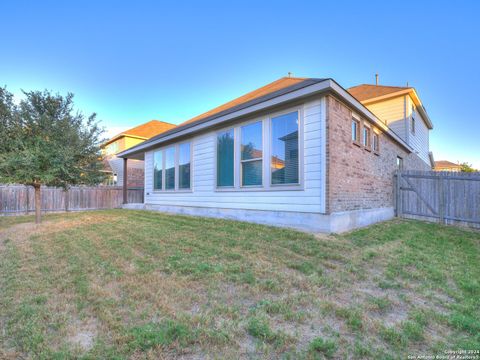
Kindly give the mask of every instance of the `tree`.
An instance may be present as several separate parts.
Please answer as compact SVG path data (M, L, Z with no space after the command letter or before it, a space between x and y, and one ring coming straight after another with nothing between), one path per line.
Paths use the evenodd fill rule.
M57 186L66 189L71 185L80 184L97 184L103 180L102 167L100 153L101 136L104 131L98 125L95 113L87 118L73 108L73 94L69 93L65 97L45 91L24 92L25 98L17 106L13 101L13 95L4 88L0 88L0 183L16 183L33 186L35 190L35 220L38 224L41 220L41 186Z
M477 170L473 168L472 169L472 165L467 163L468 162L463 162L465 163L460 163L461 168L461 172L468 172L466 173L476 172Z

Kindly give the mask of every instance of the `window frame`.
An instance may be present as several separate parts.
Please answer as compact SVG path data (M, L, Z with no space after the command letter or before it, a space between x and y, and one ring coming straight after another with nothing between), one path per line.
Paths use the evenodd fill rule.
M165 182L164 181L165 177L165 173L164 168L165 162L164 149L162 148L163 149L154 150L152 153L152 167L153 171L152 176L152 191L157 192L163 192L165 185L164 187ZM162 157L161 161L162 163L161 168L162 172L161 181L162 186L161 189L155 188L155 153L162 151Z
M351 121L351 130L354 130L352 129L352 125L355 121L356 125L356 139L353 139L353 132L351 135L351 140L353 144L357 145L361 145L361 121L352 114Z
M229 126L231 127L224 128L220 130L215 132L214 143L214 174L215 190L226 190L235 189L237 186L237 172L238 170L236 165L238 156L237 152L237 148L236 146L239 133L237 127ZM217 168L218 160L218 136L223 133L230 132L228 131L233 130L233 137L234 141L233 152L234 165L233 170L233 186L219 186L218 183L218 166Z
M193 187L193 141L183 141L176 144L177 149L176 152L176 160L175 167L176 175L175 173L176 179L176 188L175 190L179 192L191 192ZM190 171L189 188L180 188L180 178L179 174L180 158L180 147L184 144L189 144L189 159Z
M364 123L363 122L362 131L362 137L361 144L364 148L365 150L370 151L372 150L372 128ZM365 144L365 130L367 130L368 135L367 140L367 144Z
M380 132L378 131L374 128L372 134L372 148L373 152L377 155L379 155L380 151ZM377 140L377 147L375 147L375 137Z
M177 149L177 145L175 144L176 145L172 145L166 146L163 150L163 178L164 180L162 184L163 189L161 189L165 192L173 192L177 190L177 155L178 154ZM173 148L174 154L173 158L174 180L174 187L171 189L166 189L166 164L167 160L166 155L166 151Z
M403 171L404 167L404 161L403 157L397 155L396 160L396 167L398 171Z
M269 116L268 123L268 134L269 144L268 165L269 188L273 188L278 189L278 188L303 186L303 178L301 177L303 172L303 161L302 163L303 155L303 131L301 131L301 120L300 118L301 114L300 109L296 111L288 111L274 114ZM298 181L297 183L275 184L272 183L271 160L273 146L272 127L272 120L275 118L292 113L297 111L298 131Z
M263 188L265 185L265 169L264 165L265 151L265 126L264 119L256 119L249 121L242 124L238 127L238 132L239 142L238 146L239 156L239 160L238 165L239 169L238 174L239 172L238 179L240 188ZM249 125L255 124L260 122L262 130L262 158L254 158L250 159L242 160L242 150L241 148L242 144L241 140L242 136L242 128ZM242 181L243 177L243 163L250 162L254 161L261 161L262 167L262 183L259 185L243 185ZM238 147L234 143L234 148ZM235 177L235 170L234 175ZM235 185L235 178L234 183Z
M293 191L299 191L304 190L304 125L303 119L304 115L303 104L296 106L287 108L274 112L248 119L232 126L223 128L215 132L214 151L215 151L214 168L214 177L215 181L214 192L238 192ZM271 152L271 119L286 114L297 111L298 117L299 145L299 183L295 184L271 184L270 162ZM262 186L252 185L242 186L241 183L241 127L258 121L262 121L262 143L263 147L262 156ZM218 134L234 129L234 186L224 187L219 187L216 182L217 176L217 143L216 141Z
M154 165L155 153L161 151L162 153L162 189L155 189L154 178L154 173L152 173L152 193L164 193L189 192L193 192L193 177L194 179L193 171L193 147L194 143L193 139L173 144L170 144L152 151L152 167L154 170ZM181 145L186 143L190 143L190 188L179 188L179 149ZM174 187L173 189L166 189L166 171L165 173L166 158L165 154L166 150L171 148L173 147L175 151L174 162L174 172L175 176Z

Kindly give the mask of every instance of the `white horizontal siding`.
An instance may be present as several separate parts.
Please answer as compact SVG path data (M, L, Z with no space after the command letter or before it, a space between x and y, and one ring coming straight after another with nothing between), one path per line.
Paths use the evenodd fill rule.
M415 153L424 161L428 164L430 164L429 157L429 130L426 125L420 114L416 111L416 130L414 135L411 131L411 110L413 103L412 99L407 95L367 105L367 108L375 114L378 118L387 123L390 128L414 149Z
M192 174L192 192L153 192L153 150L145 153L145 203L154 205L175 206L180 206L254 210L306 212L319 213L324 212L325 197L324 162L325 142L324 136L325 118L324 104L322 99L307 102L302 106L303 114L303 150L304 154L303 163L303 189L298 190L240 191L216 191L215 167L216 135L217 131L206 133L192 138L193 169Z
M407 115L409 120L408 123L409 139L409 143L420 158L428 164L430 164L429 155L429 130L423 118L414 105L413 101L409 96L409 102L407 107L408 111ZM412 105L414 106L415 125L415 133L412 133L411 128Z

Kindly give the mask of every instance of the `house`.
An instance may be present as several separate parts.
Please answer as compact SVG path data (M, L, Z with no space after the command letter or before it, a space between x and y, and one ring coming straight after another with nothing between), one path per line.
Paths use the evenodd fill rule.
M397 169L430 170L428 135L432 125L414 90L410 88L397 91L410 98L404 104L410 104L415 114L406 111L401 114L374 113L368 106L380 107L382 101L391 102L395 97L374 94L372 102L354 89L350 90L355 96L331 79L285 77L189 120L172 129L118 154L126 164L133 160L145 160L145 204L126 204L125 207L194 215L236 219L280 226L292 227L314 232L341 232L394 217L393 177ZM400 126L407 126L413 114L416 136L422 137L422 141L418 141Z
M457 172L461 172L462 168L463 167L459 164L454 163L446 160L438 160L440 161L435 161L434 171L444 171Z
M106 185L112 185L123 184L123 163L122 159L117 157L117 154L132 147L141 143L146 140L162 133L175 127L175 125L161 121L156 120L152 120L145 123L120 133L110 139L103 144L101 148L105 170L108 174ZM128 163L129 168L128 175L128 187L144 187L144 163L140 160L133 160Z
M429 151L429 130L433 129L433 125L415 89L411 87L401 87L364 84L347 89L348 92L358 100L408 144L412 147L415 153L432 167L434 166L433 157Z

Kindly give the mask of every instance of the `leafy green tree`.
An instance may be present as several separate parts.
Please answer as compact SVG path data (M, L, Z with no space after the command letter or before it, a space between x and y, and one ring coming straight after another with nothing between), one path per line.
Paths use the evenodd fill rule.
M460 163L461 167L461 172L467 172L469 173L478 171L476 169L472 168L472 165L467 163L468 162L463 162L465 163Z
M41 222L41 187L45 185L62 187L66 190L70 185L81 184L87 184L91 185L100 183L103 179L100 151L101 136L104 131L98 125L95 113L87 118L73 108L73 94L69 93L66 97L46 91L24 92L25 98L18 106L14 103L12 94L4 88L0 88L0 183L17 183L33 186L35 190L35 205L36 223Z

